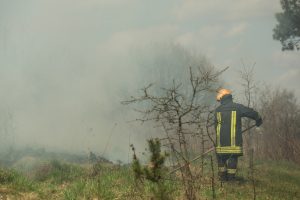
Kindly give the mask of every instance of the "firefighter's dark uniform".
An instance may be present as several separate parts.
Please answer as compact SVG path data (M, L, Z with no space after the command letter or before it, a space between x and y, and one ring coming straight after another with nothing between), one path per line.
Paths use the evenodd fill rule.
M232 94L226 94L221 99L221 105L217 108L215 113L216 125L216 151L218 163L219 173L221 180L234 179L237 167L238 156L243 155L241 120L242 117L247 117L256 121L257 126L261 125L262 120L258 113L252 109L239 104L232 102Z

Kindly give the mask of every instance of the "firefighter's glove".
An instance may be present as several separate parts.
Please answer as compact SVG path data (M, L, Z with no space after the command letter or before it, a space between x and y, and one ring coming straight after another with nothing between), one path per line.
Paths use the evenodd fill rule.
M256 120L256 126L259 127L262 123L262 118L260 118Z

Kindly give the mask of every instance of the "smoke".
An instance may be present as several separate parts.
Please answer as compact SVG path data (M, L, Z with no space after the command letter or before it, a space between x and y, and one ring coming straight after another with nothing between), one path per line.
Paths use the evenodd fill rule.
M262 20L260 25L247 17L240 21L236 19L230 20L225 11L218 14L210 3L202 2L200 7L196 1L185 5L179 2L169 1L105 0L0 0L0 113L1 137L0 145L33 146L43 147L53 150L60 150L86 153L90 150L114 160L128 161L131 155L129 144L134 143L138 151L144 151L145 139L160 133L149 124L144 126L134 122L128 122L138 117L131 107L122 106L120 102L136 95L142 87L150 83L165 87L175 78L182 83L188 75L188 67L199 63L211 65L198 51L205 51L209 58L213 59L219 68L230 67L223 76L229 87L238 90L239 84L236 72L241 66L240 59L246 57L246 59L257 63L257 77L272 83L279 78L283 87L292 88L300 81L296 78L298 56L294 53L284 57L282 52L272 55L275 49L280 48L271 38L272 23L275 19L273 15L274 9L266 11L268 18ZM270 2L253 6L246 2L238 5L244 8L251 6L251 10L259 12L251 12L251 16L262 19L260 12L265 5L274 3ZM206 12L215 14L213 18L203 16L203 12L190 19L190 14L194 15L196 10L203 7L208 6ZM285 58L283 63L277 62L278 58ZM240 30L227 37L232 30ZM257 46L263 46L261 51L257 51ZM185 48L194 50L194 52L186 51ZM220 22L224 17L228 20ZM233 7L232 3L226 6ZM300 90L295 89L298 95ZM180 20L180 16L186 16Z
M119 103L135 93L139 88L157 79L156 74L162 71L169 71L159 77L160 82L171 75L173 68L188 67L187 58L177 56L181 50L173 50L181 48L173 45L176 27L170 26L155 27L143 29L122 30L122 21L130 20L133 16L124 11L120 13L120 8L130 12L133 1L93 1L74 1L68 0L60 1L1 1L0 6L1 12L0 47L0 96L2 106L9 108L11 115L10 122L14 128L9 133L14 136L11 143L20 146L32 146L45 147L52 150L60 150L78 152L86 152L90 150L114 160L129 161L129 144L134 143L143 150L145 139L152 136L154 130L128 121L136 119L136 114L128 107L124 107ZM180 68L179 75L185 70ZM112 5L116 6L108 12Z

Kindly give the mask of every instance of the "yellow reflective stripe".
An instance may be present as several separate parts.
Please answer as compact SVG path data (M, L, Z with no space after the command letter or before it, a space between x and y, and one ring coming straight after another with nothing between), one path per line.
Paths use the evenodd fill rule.
M219 112L217 112L217 124L218 122L217 129L217 145L219 148L220 144L220 137L221 123L221 113Z
M232 146L228 146L224 147L217 147L216 150L217 153L237 153L239 154L243 152L243 151L242 147L237 146L231 147Z
M242 150L242 147L238 146L233 147L229 146L225 146L223 147L217 147L217 149L230 150Z
M232 111L231 114L231 146L235 146L236 144L236 111Z
M235 174L237 170L235 169L227 169L227 173L230 174Z
M230 129L231 133L230 134L231 138L230 142L231 140L231 146L233 146L233 112L231 112L231 128Z
M220 150L216 152L219 154L242 154L242 151L240 150Z
M236 111L234 111L234 127L233 125L234 129L234 146L236 146Z

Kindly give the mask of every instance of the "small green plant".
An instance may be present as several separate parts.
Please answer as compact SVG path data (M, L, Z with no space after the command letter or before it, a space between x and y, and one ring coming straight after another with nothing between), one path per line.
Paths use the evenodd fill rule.
M139 160L136 155L134 146L132 144L131 147L134 153L133 157L132 168L136 182L143 183L144 189L149 190L152 194L153 198L159 200L166 200L171 199L172 193L172 188L168 182L165 178L167 173L167 171L164 166L165 160L168 155L167 153L161 153L161 144L159 138L148 140L148 145L150 154L150 158L148 166L142 166Z

